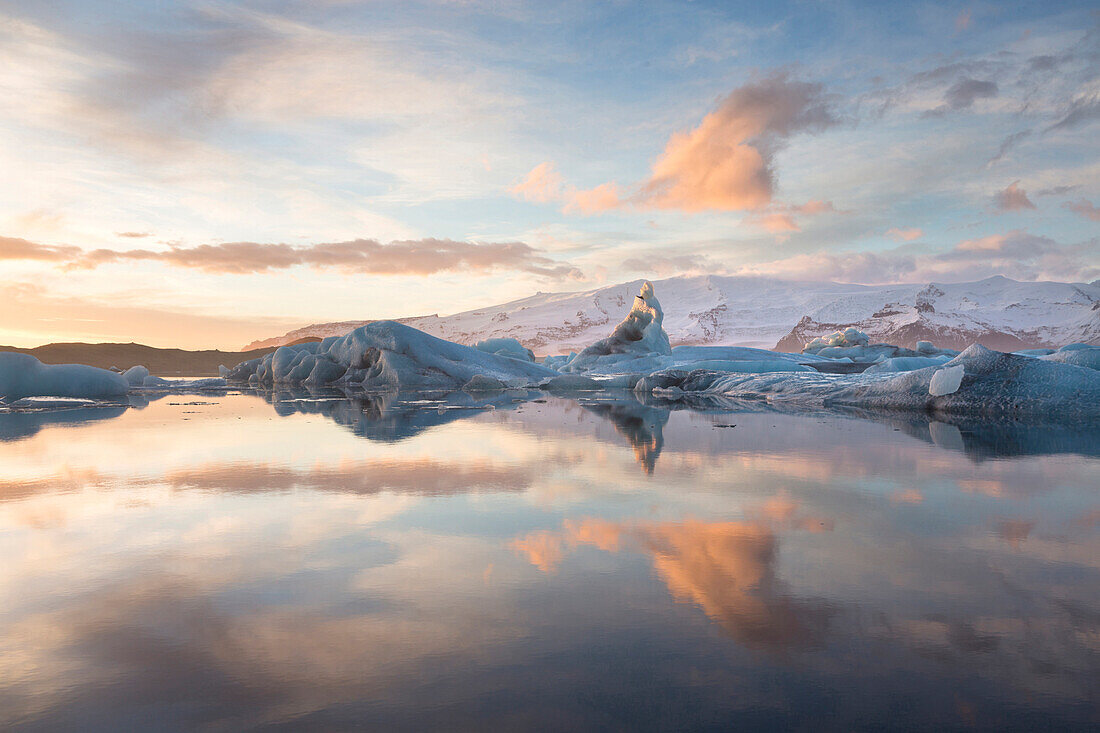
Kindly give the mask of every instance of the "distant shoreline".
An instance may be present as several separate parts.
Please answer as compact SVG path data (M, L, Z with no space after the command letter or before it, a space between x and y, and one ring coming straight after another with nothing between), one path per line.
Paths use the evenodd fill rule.
M212 350L188 350L169 348L159 348L133 343L52 343L33 348L22 348L0 345L0 351L30 354L45 364L83 364L106 369L114 367L124 370L140 364L148 368L152 374L159 376L191 376L196 377L219 376L218 368L220 364L231 368L242 361L260 357L275 350L275 347L239 352ZM303 339L300 341L311 341L320 339Z

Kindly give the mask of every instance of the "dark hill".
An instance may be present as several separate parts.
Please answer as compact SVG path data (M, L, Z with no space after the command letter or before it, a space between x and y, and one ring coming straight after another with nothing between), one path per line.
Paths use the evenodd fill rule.
M84 364L101 368L119 367L122 371L139 364L147 367L152 374L163 376L218 376L218 366L223 364L231 367L242 361L259 357L275 349L270 348L239 352L212 350L193 351L178 349L162 349L134 343L53 343L29 349L4 346L0 346L0 351L5 351L31 354L45 364ZM304 338L294 343L320 340L313 338Z

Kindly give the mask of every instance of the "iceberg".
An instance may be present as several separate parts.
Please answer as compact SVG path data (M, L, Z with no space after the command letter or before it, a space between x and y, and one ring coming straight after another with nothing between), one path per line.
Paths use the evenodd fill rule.
M13 401L26 397L109 398L124 396L130 385L123 376L109 370L79 364L45 365L32 355L3 351L0 355L0 401Z
M634 391L677 397L690 394L707 394L805 407L853 407L967 415L1100 417L1100 372L1084 367L994 351L975 343L945 364L897 374L888 373L848 375L809 373L734 374L699 370L669 370L649 375L638 382Z
M588 346L567 364L561 367L561 371L572 372L607 371L611 369L633 371L644 369L640 363L630 367L625 366L632 360L643 360L654 355L671 355L672 350L668 336L663 327L664 313L650 282L646 281L642 286L629 313L615 328L611 335Z
M858 363L881 363L890 359L923 357L927 358L945 356L949 358L958 355L957 351L937 348L930 341L918 341L914 350L886 343L871 344L868 335L852 326L842 331L837 331L827 336L816 338L804 345L802 353L834 360L848 358ZM906 371L917 368L918 362L897 362L884 368L880 371Z
M535 383L558 374L555 370L525 359L499 355L434 337L409 326L391 321L377 321L358 328L343 336L326 338L321 341L281 347L271 354L244 362L225 372L229 382L247 382L258 385L300 385L315 386L334 385L376 391L461 389L476 377L493 379L508 387L522 386ZM483 379L474 381L474 387L488 383ZM511 345L501 348L514 352Z
M892 373L912 371L932 366L939 366L953 358L949 355L945 354L940 356L907 356L887 358L875 363L866 369L864 373L868 374L881 373Z
M815 353L827 348L847 348L865 346L870 345L870 340L867 334L854 327L849 327L842 331L837 331L823 337L818 337L805 344L803 352Z

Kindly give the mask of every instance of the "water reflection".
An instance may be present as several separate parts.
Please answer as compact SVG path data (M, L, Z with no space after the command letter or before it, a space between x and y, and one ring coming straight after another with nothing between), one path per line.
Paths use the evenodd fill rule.
M66 426L93 421L108 420L122 415L127 409L125 405L98 405L93 407L45 408L26 410L9 410L0 412L0 441L10 441L19 440L33 436L45 427L52 426Z
M647 474L652 474L664 443L663 429L669 418L670 410L650 407L637 401L629 394L613 400L606 398L600 401L586 400L581 403L584 408L610 421L621 436L626 439L634 451L635 458Z
M567 548L589 546L615 553L625 546L650 557L654 569L676 601L697 605L735 640L750 647L778 651L818 643L824 635L830 613L828 603L794 599L774 573L779 541L773 530L761 522L717 522L615 523L593 518L567 522L561 533L535 532L513 541L510 546L543 572L555 572Z
M1100 714L1100 497L1096 493L1096 429L938 422L918 417L782 413L760 405L644 403L628 393L577 400L525 395L358 398L328 393L269 393L159 399L103 418L44 421L0 446L0 726L82 730L286 727L647 729L737 727L1089 728Z

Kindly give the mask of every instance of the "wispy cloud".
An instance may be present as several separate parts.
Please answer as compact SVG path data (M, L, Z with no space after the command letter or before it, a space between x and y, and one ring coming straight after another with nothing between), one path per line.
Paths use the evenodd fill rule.
M947 251L936 251L911 243L888 251L828 252L809 253L733 269L732 274L769 276L795 280L827 280L873 284L927 281L931 280L964 281L999 275L1025 280L1049 279L1053 280L1090 281L1100 276L1100 264L1095 261L1094 251L1100 243L1095 239L1072 245L1063 245L1050 238L1021 230L1013 230L1005 233L961 241Z
M1025 190L1019 187L1019 181L1015 181L1005 189L997 192L994 197L994 203L997 210L1003 212L1027 210L1036 208L1035 204L1029 199Z
M1073 202L1068 202L1064 205L1069 210L1090 220L1100 222L1100 207L1096 206L1087 200L1083 199Z
M0 236L0 260L29 260L52 261L70 261L81 254L80 248L68 246L57 246L45 245L18 238Z
M894 227L886 231L885 234L896 241L900 241L909 242L918 239L923 235L923 231L919 228L900 228Z
M301 266L382 275L428 275L443 272L486 272L496 270L510 270L550 278L582 278L581 272L571 265L553 260L523 242L475 243L441 239L404 240L383 244L375 240L362 239L306 246L245 242L200 245L191 247L173 246L165 250L138 249L124 250L99 249L88 251L75 247L55 247L13 238L0 238L0 259L33 259L63 262L70 269L85 269L113 263L146 261L222 274L255 274Z

